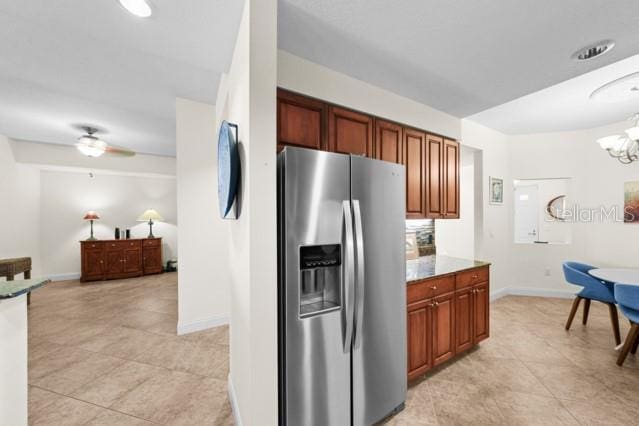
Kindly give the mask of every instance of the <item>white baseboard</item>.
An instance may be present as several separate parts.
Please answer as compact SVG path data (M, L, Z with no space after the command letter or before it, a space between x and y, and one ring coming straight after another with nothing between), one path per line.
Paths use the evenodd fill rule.
M73 272L69 273L57 274L49 275L45 276L52 281L60 281L75 280L79 280L81 276L81 272Z
M490 301L494 301L502 297L510 295L519 296L545 297L554 298L562 298L571 299L575 297L575 292L570 290L544 289L529 287L506 287L491 293L490 297Z
M225 316L219 316L188 323L182 323L178 321L177 330L177 334L180 335L191 333L223 325L229 324L229 317Z
M235 392L231 378L230 374L228 374L227 388L229 400L231 406L232 412L236 425L242 426L242 423Z

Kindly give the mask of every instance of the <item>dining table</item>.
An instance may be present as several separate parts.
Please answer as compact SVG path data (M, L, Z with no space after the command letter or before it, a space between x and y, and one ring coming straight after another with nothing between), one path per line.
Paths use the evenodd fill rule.
M598 279L609 282L623 284L639 286L639 269L629 268L598 268L588 271L589 274ZM621 350L625 344L623 342L614 349Z

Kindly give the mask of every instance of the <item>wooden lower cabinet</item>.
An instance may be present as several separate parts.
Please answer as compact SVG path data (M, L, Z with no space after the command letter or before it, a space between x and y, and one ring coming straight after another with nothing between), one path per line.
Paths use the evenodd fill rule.
M432 337L433 343L433 366L437 366L453 357L455 353L455 329L454 327L455 319L454 315L455 311L455 303L454 293L451 293L435 298L433 303L433 333Z
M407 328L408 380L412 380L422 375L433 367L437 366L451 359L489 337L489 293L488 266L460 273L428 279L409 284L407 294ZM486 278L482 283L468 282L471 277Z
M162 272L161 238L151 238L149 239L112 240L88 241L81 241L81 281L105 280L127 278Z
M407 322L408 338L408 372L409 378L418 376L428 371L431 367L432 340L431 336L432 324L431 319L432 317L430 301L422 302L408 306Z

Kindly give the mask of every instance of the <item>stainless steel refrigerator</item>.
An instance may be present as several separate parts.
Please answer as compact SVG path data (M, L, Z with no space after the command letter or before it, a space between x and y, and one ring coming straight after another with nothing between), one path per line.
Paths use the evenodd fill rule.
M405 174L403 166L362 157L287 147L278 155L278 198L279 402L280 425L370 425L403 408L407 386L405 246Z

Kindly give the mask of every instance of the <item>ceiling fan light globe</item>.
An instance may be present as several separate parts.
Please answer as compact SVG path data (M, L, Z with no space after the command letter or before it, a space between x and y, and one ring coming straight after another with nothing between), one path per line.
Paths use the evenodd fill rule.
M93 136L81 136L78 140L76 147L83 155L90 157L99 157L105 153L107 147L106 143L100 140Z

